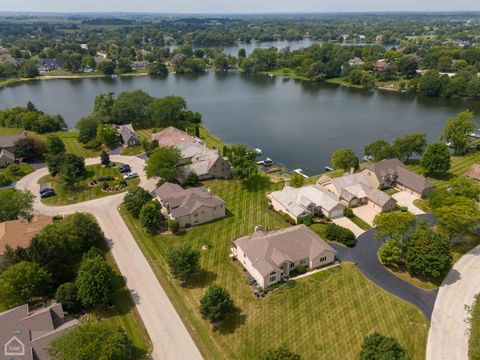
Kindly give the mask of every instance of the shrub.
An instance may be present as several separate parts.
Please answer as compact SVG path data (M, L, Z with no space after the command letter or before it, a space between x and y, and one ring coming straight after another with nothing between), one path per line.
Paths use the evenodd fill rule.
M382 262L385 266L390 267L398 268L402 262L403 251L398 241L392 239L382 244L378 252L379 257Z
M172 276L182 281L182 282L186 282L196 275L200 269L200 257L201 255L199 251L192 248L188 243L185 243L171 251L168 255L167 261L171 272Z
M70 312L78 312L80 308L80 303L78 299L77 289L74 283L68 282L59 286L55 294L55 298L58 303L61 303L64 309Z
M11 184L11 180L4 175L5 174L0 174L0 187L4 187L9 185Z
M200 302L200 312L203 318L208 320L212 323L216 323L225 320L226 316L236 310L234 303L229 294L227 290L222 287L217 285L210 286Z
M167 222L167 226L169 230L173 233L177 233L179 229L180 225L178 221L177 220L169 219Z
M355 216L353 210L349 208L345 208L344 213L345 216L349 218L354 218Z
M15 176L19 174L20 170L20 169L19 165L15 164L10 164L7 168L7 169L11 175Z
M312 225L314 216L312 215L308 215L307 217L303 218L299 221L299 223L304 224L307 226L308 226Z
M101 147L101 142L96 139L91 139L85 144L85 148L88 149L97 149Z
M354 246L356 243L356 238L353 232L348 229L342 227L332 223L327 225L326 232L326 236L329 240L334 241L340 242L348 246Z
M391 337L387 337L381 334L377 333L373 333L373 334L366 336L363 343L361 347L361 351L359 355L360 360L378 360L382 359L397 360L406 360L410 359L408 355L402 347L397 340Z
M100 176L99 178L98 176L96 180L99 182L112 181L114 180L114 177L112 176Z
M102 185L102 189L105 191L109 189L109 185L107 181L104 181Z

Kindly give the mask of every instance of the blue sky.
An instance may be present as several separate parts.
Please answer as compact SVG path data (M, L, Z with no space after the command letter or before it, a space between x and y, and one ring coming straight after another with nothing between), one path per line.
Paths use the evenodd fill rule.
M393 1L389 0L167 0L81 0L0 0L0 11L32 11L55 12L85 12L102 11L151 12L186 13L234 13L279 12L344 12L353 11L357 12L380 11L471 11L480 10L480 0L397 0Z

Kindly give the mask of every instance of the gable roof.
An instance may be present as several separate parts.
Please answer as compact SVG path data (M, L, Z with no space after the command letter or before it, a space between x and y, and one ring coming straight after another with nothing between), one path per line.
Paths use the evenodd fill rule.
M17 140L26 138L27 136L22 132L21 134L5 136L1 136L0 139L0 148L10 148L14 146L14 144Z
M356 173L337 177L332 179L332 183L339 195L345 200L350 201L355 198L361 199L366 198L383 207L386 204L394 198L384 192L369 185L363 173Z
M4 253L7 246L9 246L14 249L18 247L25 248L29 246L31 239L47 225L52 223L52 218L42 215L38 215L29 220L13 220L0 223L0 256Z
M210 191L203 188L194 188L184 189L175 184L169 183L165 183L154 191L155 195L159 198L164 205L169 207L171 214L174 218L192 214L202 206L215 207L226 204L220 197L219 197L211 193Z
M176 146L180 151L182 158L191 160L191 164L186 165L179 168L181 178L186 178L191 172L195 172L198 176L209 174L210 170L213 166L219 159L224 159L219 155L218 150L210 149L202 144L196 143L181 143Z
M5 149L1 149L0 152L0 159L6 158L7 159L13 161L15 161L15 155L11 152Z
M314 185L312 185L296 188L286 185L283 190L272 192L269 196L281 204L293 215L297 217L301 215L306 211L308 206L313 203L315 207L321 207L327 211L331 211L338 206L344 207L330 194L319 187Z
M176 146L182 143L194 143L198 140L189 135L185 132L170 126L159 132L151 135L151 141L157 141L160 147Z
M480 164L473 164L471 168L469 170L466 176L470 178L475 180L480 181Z
M259 271L262 276L266 276L275 271L279 271L281 266L284 261L298 261L307 258L312 261L325 251L336 253L334 249L309 228L303 224L271 232L260 230L255 231L252 235L239 238L235 242L236 246L240 247L244 253L249 259L254 267Z
M434 187L433 183L425 177L407 169L399 159L395 158L391 159L385 159L375 163L366 166L366 168L374 172L380 182L382 182L385 177L390 176L395 177L398 184L403 185L420 193L426 190Z
M126 143L132 138L133 138L138 142L140 142L140 139L134 130L132 124L126 124L124 125L119 125L117 126L117 130L120 135L122 138L124 143Z
M14 341L25 349L25 359L33 359L44 360L48 359L46 348L51 340L58 335L78 324L78 320L66 320L64 316L63 309L61 304L54 304L48 307L33 311L29 311L29 305L25 304L0 313L0 343L5 344L9 342Z

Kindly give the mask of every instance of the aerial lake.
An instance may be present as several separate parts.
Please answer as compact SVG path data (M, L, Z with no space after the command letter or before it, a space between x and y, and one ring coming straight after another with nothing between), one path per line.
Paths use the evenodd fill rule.
M301 168L309 175L323 170L330 162L331 154L340 147L352 147L361 157L364 145L378 139L392 140L396 136L411 132L425 132L431 142L440 138L445 120L465 109L475 110L477 122L480 118L480 102L461 100L450 100L371 90L350 89L332 84L319 84L265 76L256 76L234 73L207 73L199 75L169 75L165 80L146 76L132 77L32 81L21 85L0 89L0 108L24 105L30 100L40 109L48 113L63 115L69 127L73 127L78 120L91 112L95 96L108 92L120 93L140 88L153 96L161 97L173 94L184 97L191 109L202 113L204 123L211 133L219 137L227 144L243 143L253 148L262 148L265 155L291 169Z

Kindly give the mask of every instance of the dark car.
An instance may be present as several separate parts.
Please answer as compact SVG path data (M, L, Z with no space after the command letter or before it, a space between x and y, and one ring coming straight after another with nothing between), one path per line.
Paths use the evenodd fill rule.
M131 169L129 165L123 165L119 167L118 168L119 172L122 173L127 173L131 172Z
M52 189L45 189L40 193L40 197L42 198L46 198L51 197L56 195L55 191Z

